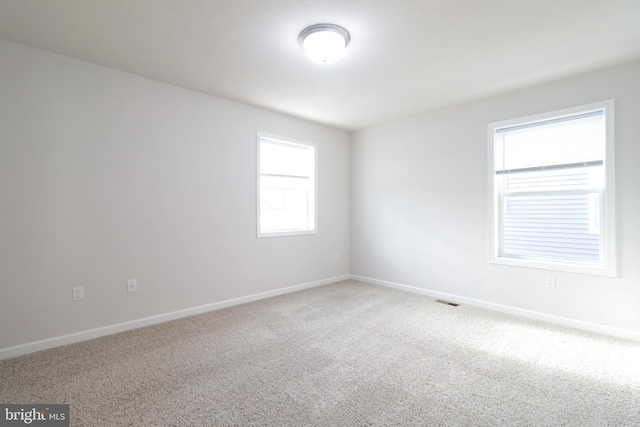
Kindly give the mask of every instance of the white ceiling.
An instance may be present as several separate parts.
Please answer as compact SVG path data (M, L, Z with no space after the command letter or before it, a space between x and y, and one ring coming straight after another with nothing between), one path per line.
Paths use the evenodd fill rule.
M10 40L231 100L291 115L349 131L570 75L640 58L640 0L181 0L0 0L0 38ZM334 23L347 28L352 37L344 58L338 63L322 67L309 60L298 43L298 34L304 28L315 23Z

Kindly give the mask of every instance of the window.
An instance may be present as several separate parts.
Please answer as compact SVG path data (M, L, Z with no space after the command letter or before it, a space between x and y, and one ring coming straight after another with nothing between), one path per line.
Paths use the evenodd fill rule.
M491 263L611 276L615 276L615 240L613 100L535 116L489 124L489 169L492 192L491 239Z
M258 138L258 237L263 237L308 234L316 233L316 144L288 140L259 133Z

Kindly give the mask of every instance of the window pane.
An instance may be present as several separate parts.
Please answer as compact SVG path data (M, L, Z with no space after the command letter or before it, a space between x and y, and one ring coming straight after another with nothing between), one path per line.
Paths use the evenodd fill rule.
M287 145L276 142L263 141L261 145L260 162L260 174L273 174L295 176L309 176L313 169L313 147L303 146L291 144Z
M543 170L514 173L509 173L505 175L505 188L507 192L559 191L562 190L573 190L602 188L603 182L604 169L602 165L597 166Z
M526 256L559 258L567 260L578 260L601 261L599 193L602 188L604 167L599 165L587 167L553 168L549 170L531 170L503 174L504 184L503 207L503 239L501 253L506 256Z
M283 177L273 176L261 176L261 213L260 222L262 231L305 230L309 229L309 198L311 194L310 178Z
M523 195L514 194L506 196L504 200L504 237L503 250L504 254L524 256L528 255L548 257L557 257L570 260L586 260L597 261L601 260L599 227L594 227L593 222L600 220L596 213L600 211L599 206L593 209L594 202L599 204L599 193L569 194L557 194L542 193Z

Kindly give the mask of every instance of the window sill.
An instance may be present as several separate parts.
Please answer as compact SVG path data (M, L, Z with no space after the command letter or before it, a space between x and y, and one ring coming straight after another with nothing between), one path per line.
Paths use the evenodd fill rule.
M317 230L296 230L292 231L270 232L258 232L257 236L258 238L281 237L293 236L304 235L318 234Z
M616 272L614 267L609 267L604 264L594 264L563 262L556 262L549 260L526 259L506 257L500 257L496 256L491 258L490 263L492 264L512 266L565 272L603 276L612 277L616 277Z

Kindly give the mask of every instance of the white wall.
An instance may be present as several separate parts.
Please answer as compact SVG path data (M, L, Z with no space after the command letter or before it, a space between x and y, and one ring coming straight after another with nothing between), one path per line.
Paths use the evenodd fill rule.
M349 273L349 146L347 133L5 41L0 41L0 349L272 290L338 277ZM317 143L319 168L318 235L256 239L256 131ZM71 291L73 286L84 286L85 301L71 303ZM138 294L126 294L126 279L138 279Z
M353 134L351 140L351 273L361 277L460 297L544 314L628 331L640 335L640 61L494 98L370 128ZM618 266L618 278L609 278L488 264L487 124L493 122L585 104L611 98L616 100L616 159ZM545 275L556 275L557 289L545 288Z

